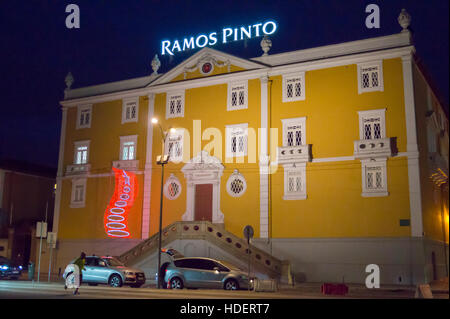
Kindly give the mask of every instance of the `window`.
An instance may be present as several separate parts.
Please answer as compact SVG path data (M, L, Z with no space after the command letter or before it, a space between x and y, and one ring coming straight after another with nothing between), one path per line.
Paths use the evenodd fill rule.
M138 96L133 98L123 99L122 118L122 124L132 122L137 122L138 120L139 100Z
M226 157L230 158L235 157L247 156L247 148L248 128L248 124L238 124L236 125L230 125L226 126Z
M78 141L80 142L75 142L75 149L74 164L81 165L86 164L88 163L89 153L89 149L90 141Z
M378 159L376 160L370 160L362 161L362 169L363 189L362 196L366 197L387 196L386 169L386 159Z
M306 163L297 163L295 164L284 165L284 200L299 200L306 199Z
M228 83L228 98L227 109L228 111L245 109L248 108L248 84L247 80L242 82L238 82Z
M238 169L234 171L229 178L227 182L227 191L230 196L234 197L238 197L242 196L245 192L247 187L246 181L243 175L239 173Z
M130 136L124 136L120 137L120 160L135 160L136 158L137 139L137 135L134 135Z
M384 90L383 78L382 65L382 61L373 62L364 64L358 64L357 69L358 67L358 93L360 94L365 92L380 91Z
M283 102L290 102L294 101L305 100L305 72L299 72L299 73L283 75L283 96L282 98Z
M73 208L77 208L84 207L85 205L86 182L86 177L81 179L73 179L72 182L72 187L71 202L70 207Z
M360 138L360 140L364 140L379 139L385 138L386 134L385 133L385 108L380 110L362 111L358 112L359 114Z
M306 117L299 118L287 119L282 120L283 128L283 146L298 146L306 144L306 129L305 125L306 121Z
M181 188L181 184L178 179L174 174L171 174L171 175L166 182L164 186L164 193L166 197L170 200L174 200L178 198L180 196L182 187Z
M90 128L91 126L92 112L92 105L85 105L83 106L79 106L77 109L77 119L76 128L79 129L86 128Z
M166 118L169 118L184 117L184 113L185 95L184 91L181 91L177 92L167 93L166 112Z
M170 155L169 161L177 163L183 161L183 153L184 133L184 129L176 129L175 132L170 132L167 137L166 142L166 149L165 153Z

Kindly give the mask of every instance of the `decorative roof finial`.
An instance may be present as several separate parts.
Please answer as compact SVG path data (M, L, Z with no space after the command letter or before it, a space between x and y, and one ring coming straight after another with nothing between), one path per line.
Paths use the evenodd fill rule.
M65 79L66 89L69 90L70 90L73 83L74 83L74 78L70 71L66 76Z
M153 70L153 74L155 75L158 74L158 69L160 68L161 64L160 60L159 59L157 54L155 54L155 56L152 61L151 64Z
M264 36L260 43L261 47L263 51L264 52L262 56L267 56L268 54L268 52L272 46L272 42L267 35L265 36Z
M411 21L411 17L408 12L404 9L403 8L398 18L398 22L403 29L401 32L409 32L408 28L410 25Z

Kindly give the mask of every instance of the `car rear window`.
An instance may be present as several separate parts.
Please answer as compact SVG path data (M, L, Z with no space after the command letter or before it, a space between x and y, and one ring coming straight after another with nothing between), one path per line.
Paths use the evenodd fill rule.
M174 261L175 266L181 268L201 269L202 270L212 270L217 266L213 261L206 259L201 259L198 258L194 259L182 259Z

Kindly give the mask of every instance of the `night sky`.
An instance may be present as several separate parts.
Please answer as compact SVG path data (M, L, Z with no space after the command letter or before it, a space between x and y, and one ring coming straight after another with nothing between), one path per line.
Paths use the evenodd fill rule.
M176 54L172 59L160 55L160 42L166 39L177 39L220 30L225 27L236 27L274 19L278 24L278 31L271 36L273 45L269 54L296 50L398 33L401 29L396 20L402 8L406 8L412 17L411 27L413 31L417 52L434 81L440 95L448 111L449 91L449 0L363 0L307 0L285 1L266 0L250 1L184 1L167 0L163 1L135 0L82 1L2 0L0 4L0 93L0 159L11 159L27 161L46 166L57 167L61 118L59 102L63 99L64 79L69 70L75 78L72 88L98 84L148 75L152 72L150 63L154 55L158 53L162 64L160 72L166 72L199 50ZM214 46L215 49L246 58L261 56L260 37L249 40ZM381 29L367 29L365 25L365 7L371 3L379 4L381 11ZM81 29L67 29L65 25L66 14L65 9L70 2L79 5L81 13Z

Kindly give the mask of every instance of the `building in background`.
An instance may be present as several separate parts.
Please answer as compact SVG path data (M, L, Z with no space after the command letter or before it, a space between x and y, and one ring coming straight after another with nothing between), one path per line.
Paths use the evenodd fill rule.
M35 242L33 234L35 233L36 222L45 220L47 214L48 225L52 225L54 202L54 191L56 170L18 161L4 160L0 162L0 255L7 257L25 265L31 260L35 263Z
M226 259L245 268L247 259L242 231L247 224L255 229L251 258L257 273L286 280L365 282L367 264L380 265L382 284L412 284L426 282L448 274L448 119L416 57L407 14L403 11L399 18L403 29L399 34L272 55L268 54L271 44L268 38L261 40L264 56L244 59L205 47L165 74L158 74L159 62L156 56L152 63L154 73L144 77L71 90L73 76L69 75L62 107L62 126L53 231L59 233L54 263L60 268L83 250L87 253L118 255L126 262L144 269L148 278L154 277L161 190L164 194L163 227L164 247L174 247L187 256L203 256ZM161 139L167 134L163 151L171 155L161 189L161 167L155 163L163 148Z

